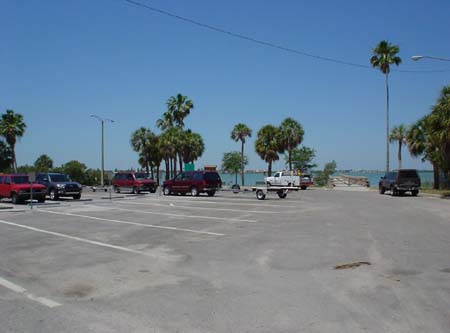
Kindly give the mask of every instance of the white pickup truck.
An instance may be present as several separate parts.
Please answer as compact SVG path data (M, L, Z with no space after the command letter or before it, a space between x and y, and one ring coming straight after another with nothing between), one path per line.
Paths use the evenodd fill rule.
M313 182L309 176L304 177L296 175L292 172L288 171L279 171L274 174L274 176L264 178L265 183L269 186L288 186L299 187L304 190L305 189L313 184Z

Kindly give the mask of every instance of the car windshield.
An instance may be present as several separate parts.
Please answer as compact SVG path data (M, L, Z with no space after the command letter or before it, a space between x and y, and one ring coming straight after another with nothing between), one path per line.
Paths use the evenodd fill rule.
M15 176L11 177L11 183L14 184L27 184L29 183L29 179L28 176Z
M51 176L49 177L52 182L66 182L70 181L69 177L67 175L61 174L57 174L53 175L49 175Z
M144 173L136 173L135 175L136 179L151 179L151 178L150 174Z

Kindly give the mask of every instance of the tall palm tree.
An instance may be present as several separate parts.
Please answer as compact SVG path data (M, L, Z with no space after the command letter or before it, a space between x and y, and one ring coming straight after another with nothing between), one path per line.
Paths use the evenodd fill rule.
M188 97L181 94L177 94L176 96L171 96L167 102L167 106L168 112L170 112L173 116L174 123L180 128L184 128L184 120L190 113L190 112L194 107L193 103Z
M279 139L282 146L283 151L287 150L288 154L288 160L289 170L292 171L292 160L291 162L292 154L292 150L295 148L303 141L304 131L300 123L292 118L288 117L281 124L279 130Z
M406 144L406 139L407 129L405 125L401 124L393 127L390 134L390 142L398 142L398 169L402 169L402 146L405 142Z
M381 72L385 75L386 85L386 172L389 172L389 139L390 135L389 126L389 81L390 67L393 63L398 66L402 62L401 58L397 55L399 51L399 46L392 44L385 40L379 42L373 50L373 55L370 59L371 65L375 68L379 68Z
M12 167L16 173L17 171L17 165L15 147L18 138L22 138L25 132L26 126L23 120L23 115L16 113L12 110L6 110L6 113L2 114L0 121L0 135L4 136L6 141L11 148L12 158Z
M252 130L246 125L242 123L237 123L234 127L231 133L231 139L237 142L237 141L241 141L241 182L243 187L244 185L244 170L245 166L244 153L244 147L246 139L246 137L251 137L252 133Z
M268 163L268 176L271 176L272 170L272 162L279 159L279 154L281 147L279 140L279 129L272 125L263 126L258 132L257 137L255 143L255 149L257 153L264 161Z

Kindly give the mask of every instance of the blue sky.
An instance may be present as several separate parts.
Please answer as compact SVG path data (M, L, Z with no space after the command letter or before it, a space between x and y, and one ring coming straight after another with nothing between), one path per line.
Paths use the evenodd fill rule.
M253 129L254 135L246 145L250 168L265 168L266 164L254 153L254 138L258 129L265 124L278 124L288 115L300 121L306 131L304 144L316 149L319 166L334 159L342 169L383 169L385 154L385 88L383 75L378 71L338 65L265 47L207 30L127 4L122 0L57 0L35 1L0 0L0 111L11 109L23 114L28 127L17 147L18 162L31 164L40 154L47 153L58 165L73 159L79 160L91 167L100 167L100 126L89 114L97 114L116 120L106 131L106 167L124 169L137 166L137 155L132 151L129 142L131 132L142 125L157 131L155 122L165 110L165 100L180 92L194 100L195 108L185 125L204 136L206 151L197 165L220 164L223 152L241 148L228 137L235 123L244 122ZM449 69L441 73L393 73L391 77L391 124L411 123L428 112L443 85L450 84L450 63L429 60L411 62L410 55L421 54L450 57L449 30L450 1L434 1L296 1L229 0L220 2L201 0L139 0L144 3L218 27L307 52L368 65L372 47L380 40L386 39L401 47L402 69L417 70ZM410 158L405 150L404 167L430 168L428 164ZM396 145L391 145L392 167L396 167Z

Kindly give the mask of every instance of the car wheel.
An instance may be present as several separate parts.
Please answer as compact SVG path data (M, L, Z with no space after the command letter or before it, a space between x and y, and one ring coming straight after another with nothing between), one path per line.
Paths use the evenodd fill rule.
M140 193L139 188L135 186L136 187L133 187L132 193L135 194L139 194Z
M115 193L120 193L120 187L118 186L114 186L114 189Z
M264 200L266 196L262 190L257 190L256 192L256 196L258 200Z
M58 200L58 195L55 189L51 189L50 192L50 200Z
M38 199L38 202L41 203L45 203L45 197L42 197Z
M385 192L385 191L384 187L380 185L379 188L379 192L380 194L384 194Z
M20 201L19 197L17 193L13 193L11 199L12 199L12 203L15 204L19 204L20 202Z
M307 188L307 186L301 186L301 188L300 186L301 190L306 190Z
M170 195L171 191L170 192L170 187L168 186L164 186L163 190L163 194L167 196L168 195Z
M156 188L154 188L150 190L150 193L156 193Z
M195 186L191 188L191 195L194 196L198 196L199 194L197 187L196 188Z
M287 193L283 191L278 191L277 193L279 197L279 198L283 199L287 197Z
M395 187L391 187L391 196L397 196L398 193L396 188Z
M418 190L414 190L412 191L411 192L412 197L413 196L417 196L419 192Z
M81 198L81 194L77 194L79 195L73 195L73 199L78 200Z
M215 191L209 191L208 190L207 195L211 197L215 195Z

